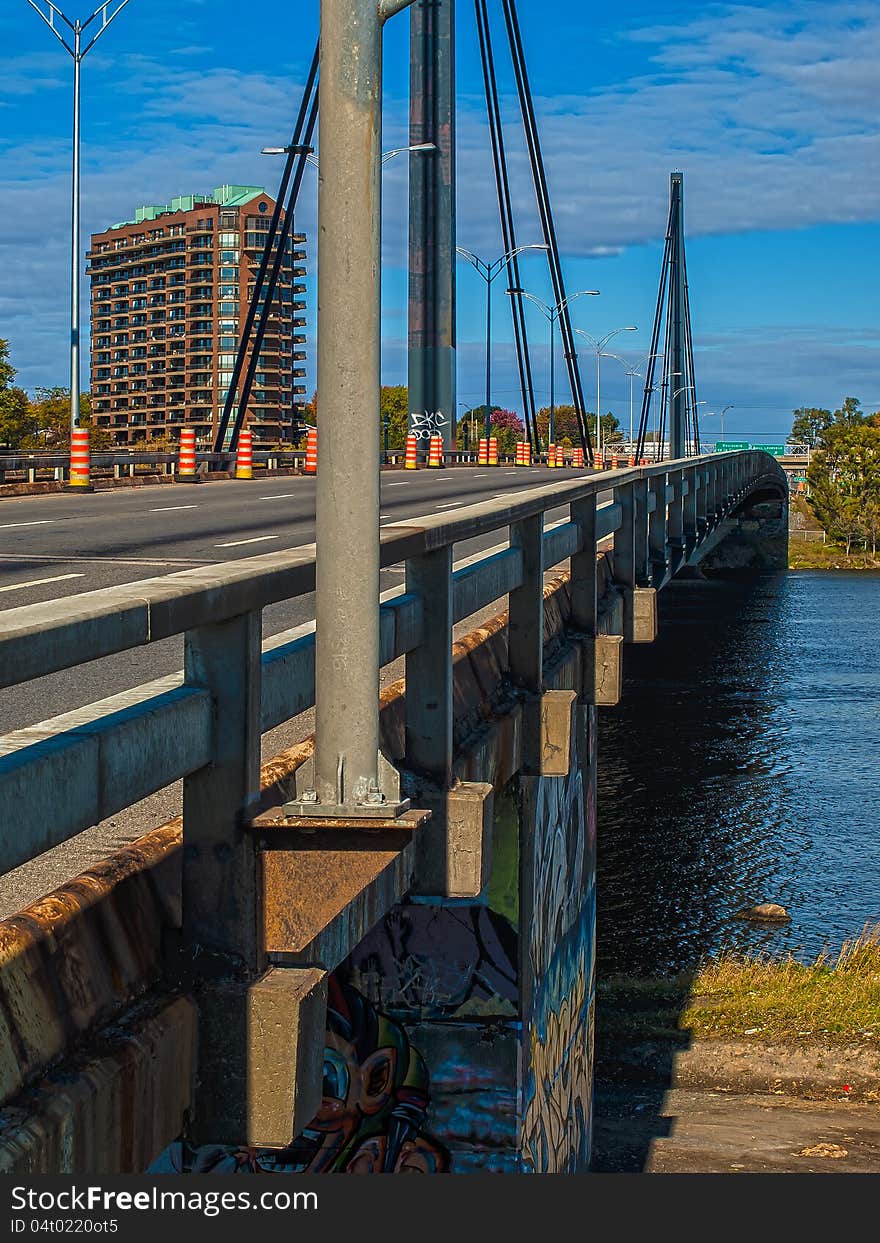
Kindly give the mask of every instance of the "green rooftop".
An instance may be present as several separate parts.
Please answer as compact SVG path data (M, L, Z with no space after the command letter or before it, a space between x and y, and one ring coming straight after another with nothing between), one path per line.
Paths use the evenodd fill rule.
M267 195L264 187L226 184L215 188L210 194L198 194L182 195L171 199L169 203L144 205L137 208L132 219L112 224L112 228L152 221L163 214L190 211L201 205L217 205L223 207L240 207L257 197Z

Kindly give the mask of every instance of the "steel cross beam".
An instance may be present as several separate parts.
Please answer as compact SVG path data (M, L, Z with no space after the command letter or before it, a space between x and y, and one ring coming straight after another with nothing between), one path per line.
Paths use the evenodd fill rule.
M322 0L320 22L320 77L318 235L318 323L319 461L316 508L316 737L314 786L296 806L299 815L391 818L403 811L394 770L380 762L378 705L380 638L378 606L380 559L380 497L378 457L380 430L380 338L382 35L384 22L412 1L401 0Z

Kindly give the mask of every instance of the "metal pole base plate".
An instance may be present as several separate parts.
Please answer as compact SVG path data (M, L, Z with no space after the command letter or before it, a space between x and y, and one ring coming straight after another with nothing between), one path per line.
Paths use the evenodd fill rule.
M288 819L329 820L339 821L360 820L395 822L405 815L410 809L410 800L389 801L373 804L361 804L352 806L324 804L300 799L285 804L283 808L284 814Z

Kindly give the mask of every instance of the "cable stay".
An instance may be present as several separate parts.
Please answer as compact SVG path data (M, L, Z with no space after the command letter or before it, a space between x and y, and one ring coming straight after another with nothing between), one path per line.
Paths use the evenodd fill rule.
M215 453L236 451L240 431L244 422L280 272L291 235L296 205L306 166L307 155L310 150L318 114L318 83L319 49L316 45L287 156L251 298L240 336L236 358L213 448Z
M516 291L520 290L519 258L514 252L517 246L516 230L510 188L501 112L488 12L486 0L474 0L491 143L504 253L510 256L507 264L515 347L523 405L524 422L533 453L538 454L540 450L537 428L536 408L526 321L523 301Z
M570 316L554 219L521 33L515 0L501 0L509 42L538 209L548 256L555 304L560 308L559 323L572 397L584 450L588 457L592 455L591 437L585 414L585 402ZM513 300L521 303L519 286Z

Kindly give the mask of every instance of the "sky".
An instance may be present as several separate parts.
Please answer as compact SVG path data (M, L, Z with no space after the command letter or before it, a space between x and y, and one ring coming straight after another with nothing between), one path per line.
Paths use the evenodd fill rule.
M715 438L723 406L725 440L777 440L789 430L792 409L804 405L835 407L852 394L871 410L880 408L880 138L877 119L880 9L874 0L835 3L681 4L663 0L556 0L553 4L519 0L520 17L568 289L602 291L572 304L573 322L596 337L633 323L640 331L617 336L608 347L632 367L648 353L672 170L684 172L688 263L697 379L705 440ZM281 161L259 155L262 146L288 142L317 31L318 0L254 7L235 0L132 0L84 61L83 73L83 238L131 215L136 206L231 183L277 186ZM71 60L25 0L0 0L0 337L10 338L19 383L27 387L68 383ZM457 0L458 234L460 244L490 258L501 249L472 3ZM397 158L384 170L383 381L406 380L406 158ZM467 407L483 400L485 286L464 263L458 272L459 400ZM497 0L491 1L520 242L541 240ZM408 19L404 13L386 26L384 147L407 143ZM509 318L500 279L495 285L494 400L520 409ZM629 382L619 361L602 361L602 405L629 423ZM547 326L536 310L531 321L537 396L544 404L550 395ZM297 224L307 232L313 270L317 187L311 174L302 192ZM523 283L538 297L551 297L546 258L536 254L523 260ZM314 270L309 279L310 388L314 377ZM594 392L595 356L581 355L585 393ZM63 0L70 16L87 17L89 0Z

